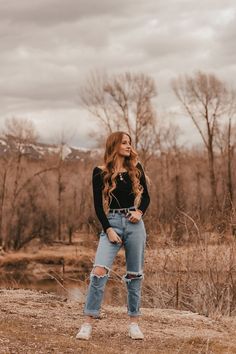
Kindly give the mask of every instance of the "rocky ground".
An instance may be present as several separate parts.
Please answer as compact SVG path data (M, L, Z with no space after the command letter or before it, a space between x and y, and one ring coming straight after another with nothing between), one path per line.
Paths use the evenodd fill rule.
M127 326L126 309L122 307L103 306L101 318L94 321L93 337L89 342L76 340L75 336L83 320L82 311L82 304L75 300L70 300L63 296L45 292L20 289L15 290L9 289L0 289L0 354L27 354L94 353L107 353L140 354L144 353L167 354L175 354L180 353L189 354L202 353L227 354L236 353L236 319L223 317L212 319L191 312L165 309L142 308L142 314L141 326L146 338L142 341L135 341L130 339L127 334Z

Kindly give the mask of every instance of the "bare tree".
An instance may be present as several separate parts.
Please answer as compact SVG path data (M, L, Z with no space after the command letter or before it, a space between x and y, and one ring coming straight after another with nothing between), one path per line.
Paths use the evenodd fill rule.
M35 126L31 120L24 118L20 118L12 117L14 118L6 119L4 132L6 137L11 138L12 138L17 142L19 146L26 143L33 143L37 141L38 139L38 134L37 134Z
M186 75L184 78L180 77L172 81L172 86L175 93L180 102L181 102L187 113L191 118L198 131L207 150L211 192L211 205L214 210L219 208L219 205L217 195L217 186L215 173L214 154L214 142L216 129L219 122L219 119L223 117L227 111L228 107L228 91L224 83L214 76L215 75L198 72L195 75L191 76Z
M233 136L233 132L235 128L235 124L234 120L236 116L236 91L233 89L229 89L227 97L228 101L227 108L225 115L225 119L223 120L222 124L217 124L216 129L216 140L215 138L216 145L220 152L221 160L221 165L225 167L221 169L222 179L226 182L224 187L225 191L223 207L224 207L226 213L232 208L234 196L233 181L233 158L235 143L235 137Z
M70 149L67 144L67 141L71 139L74 135L74 132L73 132L69 129L61 131L56 137L58 149L57 156L57 182L56 180L57 186L57 237L60 242L62 239L62 234L63 212L63 192L65 191L66 187L66 179L62 177L64 177L65 168L64 168L66 156L70 153Z
M11 204L10 211L8 211L8 216L9 218L7 223L8 225L5 237L5 241L10 234L10 229L16 210L16 201L18 194L18 190L22 172L21 169L22 158L25 154L25 148L27 144L35 143L38 138L38 135L34 126L33 122L27 119L12 118L5 121L5 128L3 132L6 140L8 141L9 145L14 145L15 149L15 155L8 159L4 169L2 188L1 209L1 216L0 229L1 239L3 239L3 224L4 210L6 198L6 192L7 180L9 171L14 172L13 185L10 204Z
M153 105L152 100L157 94L154 80L150 77L142 73L135 74L127 72L126 73L109 77L104 75L95 74L91 74L86 83L80 90L80 98L85 108L97 118L101 122L106 134L115 130L119 130L123 129L131 135L135 147L142 150L145 154L155 143L156 135L155 127L156 121L156 114Z
M228 118L227 140L227 187L228 193L230 200L231 203L233 203L233 194L232 173L232 161L233 155L232 136L232 119L235 118L236 110L236 93L233 89L230 93L229 101L229 105Z
M221 161L221 169L222 181L224 189L224 199L225 203L223 203L227 209L232 207L233 200L234 196L233 181L233 169L232 165L233 161L233 155L235 142L232 141L232 132L233 128L232 123L232 116L229 116L228 121L221 127L217 129L216 141L216 145L219 150L219 154Z
M12 118L6 120L5 125L6 127L4 132L6 138L9 142L13 141L16 146L16 172L14 182L13 194L12 203L12 210L14 210L15 199L20 178L20 172L21 160L25 153L25 145L36 142L38 138L35 127L32 121L26 119L20 118Z
M0 248L3 244L3 219L5 202L6 194L6 183L7 179L8 165L6 160L4 158L4 163L1 164L2 168L1 174L2 182L1 180L1 185L0 204Z
M57 166L57 214L57 236L59 241L61 241L62 237L62 193L64 192L65 188L65 184L63 181L63 168L64 156L63 152L65 144L61 144L59 147L58 157Z

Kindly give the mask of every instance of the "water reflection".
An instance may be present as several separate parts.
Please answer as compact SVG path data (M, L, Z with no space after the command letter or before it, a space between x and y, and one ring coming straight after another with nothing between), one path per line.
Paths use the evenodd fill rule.
M84 281L78 280L72 281L66 280L60 281L56 279L50 279L35 281L30 281L24 277L25 278L20 279L16 279L8 276L7 278L3 279L0 278L0 288L17 289L25 289L41 291L49 292L64 296L69 299L78 301L80 303L84 303L87 289L88 285L88 281ZM104 298L104 303L110 305L110 304L123 305L126 301L126 290L124 285L119 282L109 278L107 285L105 289Z

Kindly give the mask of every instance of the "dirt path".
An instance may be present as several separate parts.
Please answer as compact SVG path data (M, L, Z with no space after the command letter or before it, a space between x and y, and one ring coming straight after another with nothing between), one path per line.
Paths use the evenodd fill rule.
M102 318L94 321L93 339L89 342L76 340L75 335L83 320L82 311L82 305L76 301L67 299L54 294L27 290L12 290L0 289L0 354L17 353L27 354L66 353L104 353L124 353L138 353L152 353L173 354L182 353L186 354L203 353L214 353L227 354L236 353L236 319L223 318L215 320L185 311L150 309L142 309L143 314L141 324L145 337L144 341L132 341L127 335L127 326L126 309L119 307L103 306Z

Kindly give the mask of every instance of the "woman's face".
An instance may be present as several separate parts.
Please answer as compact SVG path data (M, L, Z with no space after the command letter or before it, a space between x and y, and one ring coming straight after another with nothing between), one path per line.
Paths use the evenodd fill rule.
M130 156L131 148L130 139L128 135L124 134L123 134L121 143L118 149L118 153L119 155L124 157L129 156Z

